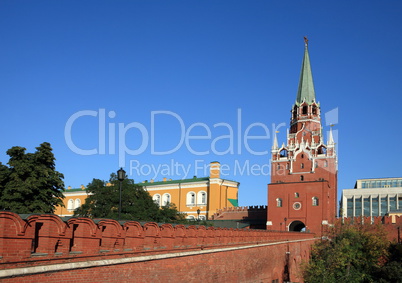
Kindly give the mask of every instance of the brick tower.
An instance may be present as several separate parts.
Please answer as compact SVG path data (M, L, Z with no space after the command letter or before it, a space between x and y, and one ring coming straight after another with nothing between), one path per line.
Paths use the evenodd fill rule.
M268 206L267 229L278 230L300 231L305 230L321 234L326 225L333 224L336 216L337 200L337 160L332 130L328 134L327 143L324 142L321 123L320 110L320 105L316 100L308 50L307 38L305 41L305 47L296 101L291 109L290 129L287 136L287 143L279 147L276 135L272 147L271 182L268 186Z

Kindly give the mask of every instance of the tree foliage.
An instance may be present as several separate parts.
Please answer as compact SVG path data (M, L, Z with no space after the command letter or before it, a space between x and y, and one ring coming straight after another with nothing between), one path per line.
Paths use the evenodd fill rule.
M365 225L354 226L352 225L343 225L335 229L327 240L322 240L313 245L310 261L303 266L303 275L306 282L402 282L400 281L381 281L384 276L395 278L390 272L394 273L401 274L402 270L399 256L399 266L394 264L395 258L390 257L391 246L387 239L386 234L381 226Z
M171 203L160 208L152 199L148 192L144 190L141 186L136 185L132 179L126 179L122 183L122 192L121 219L128 220L144 221L167 222L179 222L184 220L184 215L178 212L174 204ZM119 191L120 181L117 180L116 174L112 173L109 183L95 178L87 187L87 191L89 195L83 205L75 211L74 215L95 218L103 218L118 219L119 201Z
M53 213L57 204L63 206L62 198L64 198L63 193L64 189L63 174L56 171L55 164L55 158L50 144L45 142L36 148L36 153L25 153L26 148L17 146L10 148L7 152L10 158L7 166L0 163L0 208L4 210L9 210L18 213Z

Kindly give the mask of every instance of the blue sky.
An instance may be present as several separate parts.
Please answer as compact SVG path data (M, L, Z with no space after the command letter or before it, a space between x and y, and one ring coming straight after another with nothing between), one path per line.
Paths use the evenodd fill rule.
M401 177L402 152L399 146L401 140L402 66L402 1L169 1L4 1L0 1L0 120L0 162L5 163L9 160L5 152L12 146L22 146L32 153L41 142L50 142L54 150L57 170L64 174L66 186L78 187L89 183L93 178L106 179L125 161L124 168L135 181L166 178L178 179L186 177L180 168L190 168L187 177L205 176L201 167L216 160L228 167L224 178L240 181L239 205L267 204L267 185L270 180L267 168L273 132L279 127L278 141L285 142L291 107L295 100L304 47L303 36L307 36L317 99L321 104L322 114L337 108L337 115L331 114L333 121L323 121L325 131L329 130L328 123L335 123L339 161L339 196L342 189L353 187L356 179L374 177ZM244 135L266 138L244 140ZM164 170L155 176L152 167Z

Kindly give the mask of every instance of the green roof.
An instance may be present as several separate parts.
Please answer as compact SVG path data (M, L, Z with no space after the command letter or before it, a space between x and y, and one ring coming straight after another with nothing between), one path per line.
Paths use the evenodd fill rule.
M228 200L233 206L238 207L238 199L228 199Z
M186 183L204 181L208 181L209 179L209 177L205 177L199 178L195 177L190 179L172 180L167 181L149 182L137 183L137 185L142 186L150 186L166 184L167 184Z
M298 89L296 101L296 104L299 105L305 101L306 103L311 104L316 101L315 100L315 93L311 67L310 62L307 44L305 46L305 50L302 65L300 76Z

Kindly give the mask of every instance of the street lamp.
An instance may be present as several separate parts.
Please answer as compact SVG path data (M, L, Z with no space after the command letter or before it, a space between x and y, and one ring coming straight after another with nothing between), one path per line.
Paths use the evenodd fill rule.
M198 219L199 222L200 220L200 209L197 209Z
M119 184L119 205L118 220L120 220L121 212L122 190L122 182L125 178L125 173L126 173L121 167L117 172L117 176L120 183Z

